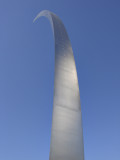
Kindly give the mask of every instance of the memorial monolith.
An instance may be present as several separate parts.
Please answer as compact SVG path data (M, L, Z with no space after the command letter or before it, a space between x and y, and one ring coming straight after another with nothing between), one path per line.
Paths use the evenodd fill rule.
M40 17L43 16L47 17L51 23L54 35L55 45L55 72L54 85L53 108L52 127L51 134L50 155L49 160L84 160L84 151L83 138L82 119L81 114L80 95L77 74L76 67L73 52L69 38L65 28L62 22L59 18L58 16L51 12L46 10L44 10L38 14L34 20L34 21Z

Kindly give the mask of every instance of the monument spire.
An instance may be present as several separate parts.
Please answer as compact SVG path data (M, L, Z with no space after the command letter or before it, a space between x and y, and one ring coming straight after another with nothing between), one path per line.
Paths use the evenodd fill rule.
M55 68L54 89L54 98L53 109L52 128L51 139L50 152L50 156L49 160L84 160L84 156L83 135L82 122L81 113L80 98L78 81L76 69L75 62L71 45L68 35L64 26L62 22L59 18L58 16L51 12L46 10L44 10L38 14L34 20L34 21L42 16L44 16L48 18L52 26L54 35L55 43Z

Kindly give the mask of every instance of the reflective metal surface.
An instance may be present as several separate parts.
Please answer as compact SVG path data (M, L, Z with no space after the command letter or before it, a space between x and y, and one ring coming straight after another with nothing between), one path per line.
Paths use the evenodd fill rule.
M50 21L52 26L55 40L55 70L54 91L54 104L53 109L52 130L51 138L50 155L50 160L84 160L83 134L82 128L81 113L80 99L78 82L76 68L72 49L71 44L64 26L60 19L56 15L51 12L45 10L45 11L40 12L35 19L35 20L40 17L43 16L47 17Z

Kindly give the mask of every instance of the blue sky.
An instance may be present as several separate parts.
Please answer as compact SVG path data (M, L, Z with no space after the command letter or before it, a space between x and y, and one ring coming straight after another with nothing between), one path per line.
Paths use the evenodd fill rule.
M85 0L26 0L1 0L0 3L0 160L49 160L50 138L52 113L53 97L54 63L54 41L51 27L47 19L43 18L40 19L33 24L33 20L38 13L42 10L47 9L56 13L62 20L68 32L72 45L78 74L82 111L85 154L85 160L118 160L120 156L120 1L118 0Z

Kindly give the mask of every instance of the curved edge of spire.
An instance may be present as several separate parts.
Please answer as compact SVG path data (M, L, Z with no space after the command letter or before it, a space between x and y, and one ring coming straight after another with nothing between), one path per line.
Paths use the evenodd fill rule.
M33 22L34 22L39 18L43 16L48 17L46 18L50 18L50 16L51 12L47 10L42 10L44 11L39 12L35 18L34 18Z
M34 17L33 23L38 19L41 17L45 17L49 19L47 20L49 20L52 27L53 33L54 33L53 27L54 29L53 25L52 14L55 14L53 13L48 10L44 10L40 12L39 12L35 18Z

